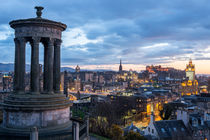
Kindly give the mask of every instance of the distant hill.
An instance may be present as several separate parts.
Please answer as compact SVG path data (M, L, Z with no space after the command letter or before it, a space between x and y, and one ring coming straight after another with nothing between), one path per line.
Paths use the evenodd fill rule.
M100 72L109 71L113 71L113 70L99 69L91 69L93 70L85 69L80 69L80 71L87 71ZM61 72L65 71L65 70L69 72L75 72L75 69L74 69L70 67L61 67Z
M14 64L13 63L9 63L5 64L6 63L0 63L0 72L7 72L14 71ZM75 69L68 67L61 67L61 70L62 72L66 70L66 71L73 72L75 71ZM30 65L28 64L26 64L26 71L29 72L30 70Z
M5 64L4 63L0 63L0 72L7 72L14 71L14 64L13 63L9 63ZM28 64L26 64L26 71L29 72L30 70L30 65Z
M68 67L61 67L61 72L66 71L71 72L75 72L75 69Z
M11 63L7 64L0 63L0 70L1 72L5 72L14 71L14 64Z
M13 63L9 63L5 64L6 63L0 63L0 72L7 72L14 71L14 64ZM65 71L65 70L69 72L75 72L75 69L74 69L70 67L61 67L61 72ZM107 71L113 71L111 70L107 70L99 69L91 70L85 69L81 69L81 71L95 71L96 73L96 71L100 72ZM30 70L30 65L28 64L26 64L26 72L29 72Z

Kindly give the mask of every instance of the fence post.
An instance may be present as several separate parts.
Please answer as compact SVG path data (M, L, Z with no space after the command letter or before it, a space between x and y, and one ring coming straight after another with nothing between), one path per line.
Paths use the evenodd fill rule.
M86 128L87 137L87 140L91 139L89 137L89 117L87 117L86 123L87 127L86 125L87 130Z
M77 122L73 122L73 140L79 140L79 130L80 132L79 127L79 123Z
M38 140L38 131L37 127L32 127L34 128L31 128L30 136L30 140Z

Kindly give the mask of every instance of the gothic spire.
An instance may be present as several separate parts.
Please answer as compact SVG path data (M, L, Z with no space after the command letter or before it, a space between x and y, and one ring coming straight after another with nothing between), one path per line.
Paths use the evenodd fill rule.
M120 61L119 72L122 72L122 62L120 58Z

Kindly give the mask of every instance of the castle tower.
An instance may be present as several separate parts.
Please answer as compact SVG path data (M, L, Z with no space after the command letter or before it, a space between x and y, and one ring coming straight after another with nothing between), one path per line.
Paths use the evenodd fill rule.
M0 127L0 135L1 139L5 140L9 139L22 140L29 139L30 132L32 128L37 127L39 132L39 140L58 139L62 140L65 139L70 139L71 137L70 131L72 126L70 120L70 109L71 103L65 95L60 92L60 57L61 39L62 31L66 30L66 25L62 23L45 19L41 17L42 13L43 7L35 7L37 16L36 18L24 19L11 21L9 24L15 31L15 57L14 80L14 92L10 93L3 101L2 105L3 109L3 123ZM25 50L27 41L31 44L31 76L30 91L25 91ZM39 47L40 42L44 47L44 81L43 92L40 92L40 82Z

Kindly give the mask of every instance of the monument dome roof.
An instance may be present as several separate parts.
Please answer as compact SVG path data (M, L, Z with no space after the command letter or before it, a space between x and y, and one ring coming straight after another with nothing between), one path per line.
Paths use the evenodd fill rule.
M37 8L37 13L36 11L37 17L35 18L24 19L14 20L9 23L11 27L15 29L17 27L25 26L29 25L30 27L30 25L37 26L47 26L56 28L60 28L63 32L67 27L67 25L60 22L58 22L51 20L43 18L41 16L42 12L40 11L45 8L42 7L35 7L36 10Z

